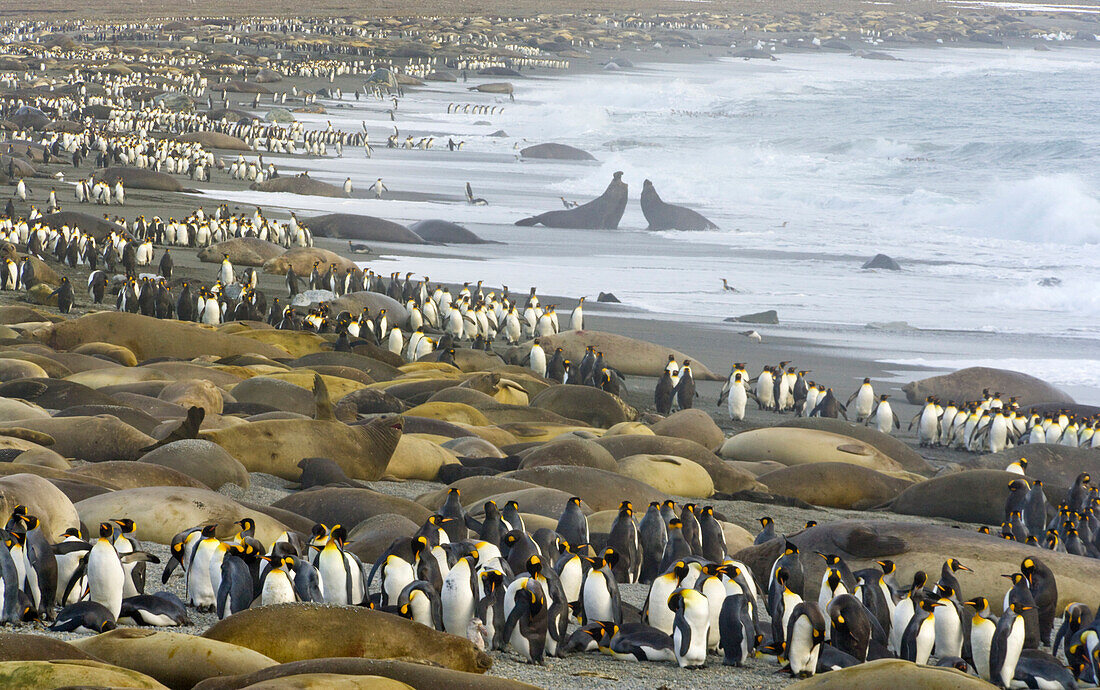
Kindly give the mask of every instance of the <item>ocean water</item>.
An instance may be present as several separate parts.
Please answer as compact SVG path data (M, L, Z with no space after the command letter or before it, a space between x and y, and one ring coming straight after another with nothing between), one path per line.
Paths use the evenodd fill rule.
M1081 364L1100 359L1100 111L1100 50L1055 47L1049 52L1020 49L921 48L896 51L898 61L867 60L843 54L788 54L773 62L722 59L704 64L655 65L595 74L513 80L517 100L468 92L468 84L433 84L404 98L392 122L382 103L344 101L308 121L369 130L376 147L395 126L405 135L438 137L430 151L377 151L368 161L359 150L308 163L313 176L366 188L378 176L391 188L454 195L455 203L317 199L245 192L229 195L239 201L296 208L304 213L336 211L371 214L406 222L438 217L463 223L486 238L508 242L506 249L447 247L436 256L402 260L401 267L448 281L477 280L575 297L610 290L626 303L653 313L711 319L775 308L785 325L856 326L902 320L916 328L1077 338ZM600 193L615 170L622 170L632 196L619 230L596 232L517 228L515 219L561 206L560 197L582 202ZM648 178L666 201L691 206L718 224L720 231L649 233L636 198ZM596 163L519 161L517 149L544 141L567 143L594 153ZM880 251L900 262L903 271L863 271L859 265ZM504 109L493 116L445 112L449 103L490 104ZM467 180L491 205L473 208L457 200ZM939 360L944 365L982 359L981 353L959 352ZM1015 362L1038 373L1050 364L1030 356ZM450 136L466 143L456 154L437 147ZM721 289L722 277L739 290L735 295Z

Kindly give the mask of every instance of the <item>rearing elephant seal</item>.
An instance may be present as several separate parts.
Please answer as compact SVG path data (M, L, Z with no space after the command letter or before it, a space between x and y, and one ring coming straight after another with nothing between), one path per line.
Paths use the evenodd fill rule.
M656 191L652 182L648 179L644 181L640 201L642 212L649 224L648 229L652 231L665 230L700 231L705 230L718 229L718 226L697 212L685 207L664 202Z
M621 180L623 172L617 171L606 189L599 197L575 208L551 211L517 221L514 225L523 226L533 226L539 224L549 227L572 229L616 229L622 217L627 203L628 185Z

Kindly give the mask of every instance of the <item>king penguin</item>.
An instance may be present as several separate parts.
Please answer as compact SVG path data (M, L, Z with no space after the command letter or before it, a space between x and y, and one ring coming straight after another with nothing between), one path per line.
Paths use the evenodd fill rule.
M707 598L700 592L690 589L678 589L670 595L666 603L667 607L675 612L673 627L673 648L678 665L682 668L700 668L705 665L707 653L707 642L709 626L709 611Z

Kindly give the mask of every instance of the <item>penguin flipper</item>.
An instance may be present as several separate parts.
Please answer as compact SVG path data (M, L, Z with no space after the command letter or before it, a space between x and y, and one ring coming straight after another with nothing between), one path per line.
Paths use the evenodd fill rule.
M73 574L64 589L60 600L62 603L67 600L74 586L83 578L86 573L87 563L87 556L80 558L77 566L74 570Z
M896 412L892 412L894 428L899 429L900 429L900 422Z
M924 410L923 409L917 413L911 420L908 426L908 430L912 430L913 426L917 421L923 414Z

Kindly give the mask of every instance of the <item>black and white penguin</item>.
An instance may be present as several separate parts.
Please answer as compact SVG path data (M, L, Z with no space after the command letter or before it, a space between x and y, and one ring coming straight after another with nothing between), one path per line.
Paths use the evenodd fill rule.
M667 540L659 568L660 572L666 572L678 561L689 558L693 555L691 547L685 538L683 533L681 519L673 518L667 522Z
M714 510L712 506L705 506L701 512L699 519L702 551L700 556L717 564L723 562L727 556L727 549L724 532L714 515Z
M654 662L661 661L671 662L676 660L672 637L664 632L640 623L619 625L602 623L603 635L598 644L599 650L619 659Z
M768 612L771 619L772 635L772 643L776 649L781 649L781 645L786 639L787 625L796 607L803 603L802 597L787 586L789 574L786 568L780 567L775 571L769 593Z
M477 595L478 589L475 565L479 556L476 550L457 561L445 577L440 595L442 606L444 631L465 638L473 617L478 599Z
M709 627L709 609L707 597L695 590L681 588L673 592L665 603L669 609L675 612L672 635L674 652L678 665L682 668L700 668L705 666L708 647L707 643Z
M1058 598L1058 590L1055 575L1045 563L1034 557L1026 557L1021 564L1021 572L1034 599L1038 617L1040 641L1045 645L1049 643L1057 608Z
M1013 602L998 621L991 642L989 660L990 680L1004 688L1011 687L1016 671L1016 667L1025 644L1026 630L1023 614L1033 607Z
M896 653L900 653L902 638L909 623L916 613L920 603L927 595L924 589L928 576L922 571L915 571L912 584L909 589L908 594L900 599L895 607L890 630L889 649Z
M546 595L540 583L534 577L521 579L522 586L516 589L511 601L505 604L510 606L504 625L503 638L528 664L545 664L545 652L548 624L548 619Z
M993 619L989 611L989 601L984 597L976 597L965 602L966 605L974 609L974 613L971 617L969 641L970 645L970 656L977 674L984 680L990 680L990 654L992 641L997 625L997 621Z
M676 384L673 380L672 373L666 369L657 383L654 394L654 400L657 413L666 416L671 414L673 399L675 394Z
M1004 596L1003 608L1006 612L1014 604L1019 615L1023 618L1026 632L1024 643L1024 647L1030 649L1037 649L1039 645L1039 622L1037 606L1026 579L1022 573L1014 573L1002 576L1011 580L1013 586Z
M150 595L144 594L126 598L122 603L119 622L131 622L137 625L167 627L190 625L191 621L188 617L184 603L177 597L169 592L160 592Z
M672 634L674 616L671 610L662 603L667 602L672 593L681 588L681 584L684 578L688 573L688 568L685 562L681 560L674 563L670 569L655 578L652 582L643 608L641 621L667 634Z
M936 585L935 592L938 596L937 602L941 605L937 608L934 622L935 630L935 653L938 658L957 657L962 656L966 633L964 622L965 613L959 603L957 592L941 585Z
M577 497L570 497L558 521L555 529L569 544L576 548L589 544L589 530L587 518L580 507L581 499Z
M749 611L748 597L743 594L732 594L723 600L719 616L719 624L720 645L723 651L723 665L740 667L753 656L762 636L757 635L753 619Z
M587 623L595 621L610 622L617 624L622 624L622 608L619 590L610 568L618 561L618 555L611 549L607 549L602 556L589 559L590 566L586 574L582 585L581 600L584 613L583 623Z
M754 545L759 545L776 538L776 534L774 521L771 517L765 516L758 519L762 527L754 539Z
M105 607L110 614L112 620L117 620L121 607L126 576L121 559L113 544L114 525L110 523L100 523L100 536L93 544L87 556L86 567L90 601L98 603Z
M798 546L787 540L783 552L773 564L769 576L769 583L767 605L769 611L774 607L777 598L782 594L783 587L777 587L777 573L781 567L786 573L786 580L785 587L800 595L804 592L804 569Z
M899 651L899 658L921 665L927 665L929 658L933 651L936 639L935 628L935 611L941 604L923 597L919 602L912 617L902 633Z
M639 539L641 550L639 583L651 583L658 574L667 539L667 530L665 522L661 515L659 502L654 501L650 503L648 508L639 525Z
M696 385L692 373L690 365L690 360L685 360L679 371L678 379L675 387L676 401L679 409L683 410L692 408L694 400L698 395L696 391Z
M859 599L849 593L835 597L830 603L826 610L831 626L830 643L839 650L850 655L860 662L866 661L872 636L872 617Z
M607 546L614 549L620 558L612 569L617 582L626 583L634 583L638 581L641 569L641 548L638 528L633 518L633 509L630 501L622 501L608 535Z
M237 555L246 548L250 550L251 546L246 544L232 547L221 563L221 577L218 590L216 594L216 613L220 619L249 608L256 595L252 572L245 560Z
M695 512L696 508L696 504L692 503L686 503L682 508L680 518L682 528L683 536L691 548L692 555L701 555L702 551L702 544L701 527Z
M820 653L825 640L826 626L825 617L816 602L802 602L795 606L791 613L787 624L784 645L784 655L789 665L792 675L799 677L809 677L816 673Z
M115 618L105 606L95 601L82 601L64 607L58 614L56 619L48 629L57 632L85 632L97 634L116 629L117 625Z
M62 277L58 288L54 290L51 296L57 298L59 312L65 314L69 314L74 302L74 293L70 282L67 277Z

